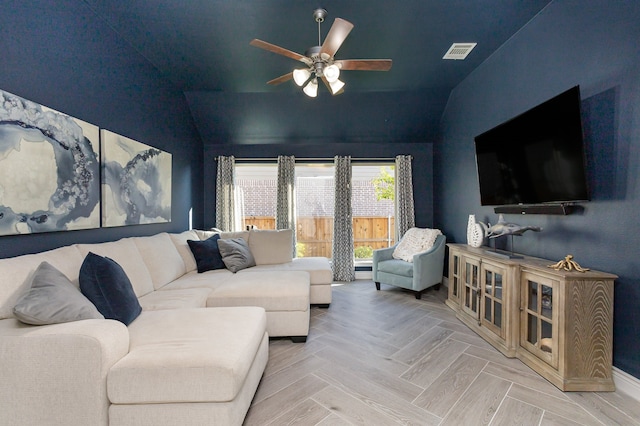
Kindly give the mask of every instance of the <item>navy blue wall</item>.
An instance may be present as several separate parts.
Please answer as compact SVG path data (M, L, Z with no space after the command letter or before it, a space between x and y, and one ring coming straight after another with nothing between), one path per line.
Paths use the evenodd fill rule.
M584 204L584 213L566 216L506 216L507 220L521 224L542 226L542 233L527 233L515 239L515 250L526 254L557 260L571 253L581 265L619 275L615 285L614 366L640 378L640 247L638 240L640 229L640 72L640 2L613 2L575 0L553 2L452 91L442 122L442 138L435 146L435 224L455 242L466 242L467 216L473 212L479 220L495 223L497 217L491 208L480 206L473 140L475 136L577 84L581 87L584 126L592 201Z
M201 226L202 210L202 146L183 94L161 76L155 68L127 44L81 0L61 0L53 2L41 0L3 2L0 15L0 89L17 95L173 154L172 223L91 230L0 237L0 258L44 250L77 242L98 242L134 235L148 235L163 231L180 231L188 228L189 209L194 208L194 226Z
M328 142L345 141L349 143L413 143L432 142L437 136L442 107L446 102L446 96L434 91L376 92L351 92L347 90L339 96L331 96L325 88L320 88L317 98L309 98L293 83L287 90L265 93L238 93L193 91L186 93L196 124L205 144L275 144L288 143L297 144L301 142L321 144Z
M216 157L220 155L233 155L237 158L270 158L275 160L278 155L293 155L299 158L332 158L336 155L346 156L351 155L353 159L372 158L393 158L397 155L412 155L413 182L416 218L416 226L425 227L433 227L433 186L432 182L433 170L433 144L429 143L350 143L346 142L302 143L295 144L226 145L206 145L204 151L205 171L204 222L207 227L215 227Z

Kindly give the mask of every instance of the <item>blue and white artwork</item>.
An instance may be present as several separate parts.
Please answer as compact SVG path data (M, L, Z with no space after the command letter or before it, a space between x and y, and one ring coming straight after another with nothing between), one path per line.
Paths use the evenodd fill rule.
M103 129L101 133L102 161L103 180L102 185L102 201L103 205L102 224L106 227L171 222L171 176L172 158L171 154Z
M0 235L9 235L96 228L100 226L100 170L98 154L99 134L98 127L4 91L0 90Z

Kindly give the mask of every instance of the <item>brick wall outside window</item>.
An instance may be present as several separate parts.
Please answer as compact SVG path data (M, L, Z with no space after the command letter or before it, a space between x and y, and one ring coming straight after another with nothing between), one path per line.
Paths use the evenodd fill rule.
M298 216L333 216L334 204L334 179L298 178L296 183L297 203L296 207ZM238 179L235 184L243 188L245 216L275 216L276 204L276 180L248 179ZM352 212L354 217L385 217L394 215L394 204L392 200L385 200L377 201L375 195L374 188L369 180L353 180L352 185Z

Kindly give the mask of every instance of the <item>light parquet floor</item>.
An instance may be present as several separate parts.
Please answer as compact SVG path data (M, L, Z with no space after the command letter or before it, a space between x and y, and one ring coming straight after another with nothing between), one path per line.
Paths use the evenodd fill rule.
M376 291L373 282L361 280L333 287L333 301L329 309L312 308L310 333L306 344L293 343L287 339L275 339L270 342L270 358L263 378L245 420L245 425L435 425L640 425L640 403L619 392L581 392L563 393L518 360L506 358L456 319L452 311L444 304L446 288L427 292L420 301L404 290L382 285L381 291Z

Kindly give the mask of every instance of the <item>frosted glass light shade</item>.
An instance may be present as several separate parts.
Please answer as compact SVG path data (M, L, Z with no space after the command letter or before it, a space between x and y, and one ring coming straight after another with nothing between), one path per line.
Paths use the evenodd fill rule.
M307 96L311 97L315 97L317 96L318 86L317 79L315 78L309 82L303 89L303 91Z
M336 94L344 87L345 83L338 79L334 80L336 81L330 82L329 81L329 85L331 89L332 94L334 95Z
M309 70L307 69L295 69L293 72L293 77L294 81L298 86L302 86L309 78L311 74Z
M334 64L332 64L323 69L323 74L325 78L326 78L329 83L332 83L338 80L340 72L339 67Z

